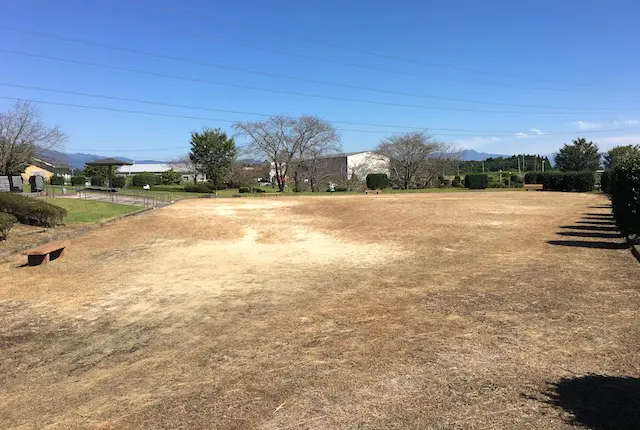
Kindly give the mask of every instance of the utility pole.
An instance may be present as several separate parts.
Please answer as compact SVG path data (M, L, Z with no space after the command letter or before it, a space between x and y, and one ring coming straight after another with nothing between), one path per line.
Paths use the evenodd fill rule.
M482 173L484 174L485 173L484 166L484 159L482 162Z

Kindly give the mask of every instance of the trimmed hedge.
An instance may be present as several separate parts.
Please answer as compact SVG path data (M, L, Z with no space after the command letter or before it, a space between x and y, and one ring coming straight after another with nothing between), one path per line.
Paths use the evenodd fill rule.
M196 184L192 184L186 185L184 187L184 191L186 192L203 193L214 193L217 191L208 183L200 183Z
M612 172L609 187L613 213L616 222L622 234L628 237L632 235L640 235L640 155L631 155L620 160Z
M105 185L106 179L106 178L99 176L92 176L90 180L91 185L94 186L102 187Z
M125 176L113 176L112 179L112 184L114 188L124 188L126 184L126 180Z
M134 175L132 181L132 185L136 186L153 185L161 185L161 177L149 172L145 172L145 173Z
M538 173L538 180L541 181L544 190L559 191L575 191L584 192L594 190L595 180L594 172L584 171L586 172L556 172Z
M16 217L10 214L0 212L0 240L4 240L7 238L9 231L17 221Z
M73 176L71 179L71 184L75 186L83 186L86 184L87 180L85 176Z
M606 194L610 194L610 187L612 175L612 171L604 171L602 174L600 179L601 191Z
M0 193L0 212L7 213L13 215L23 224L51 227L55 226L60 223L67 214L65 209L37 199L16 194L6 193Z
M525 173L524 182L526 184L541 184L543 179L539 176L544 174L542 173L535 172Z
M390 187L390 182L387 174L381 173L371 173L366 176L366 184L367 188L372 190L379 189L381 190Z
M486 189L489 184L489 178L487 174L469 174L465 176L465 187L471 189Z
M57 185L62 186L60 185L65 185L65 180L63 176L58 176L54 175L50 177L49 181L50 185Z

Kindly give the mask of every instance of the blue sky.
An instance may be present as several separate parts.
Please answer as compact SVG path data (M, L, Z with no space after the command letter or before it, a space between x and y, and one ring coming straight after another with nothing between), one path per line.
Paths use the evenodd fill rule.
M189 132L208 126L232 131L231 122L264 119L250 114L317 115L329 120L372 125L338 124L346 151L374 148L385 135L418 127L428 129L435 138L484 152L548 154L579 135L598 142L603 150L619 144L640 143L640 58L638 52L640 1L538 0L532 2L456 0L448 2L400 1L237 1L233 2L112 0L107 2L24 0L5 3L0 33L0 109L5 110L14 98L168 115L155 116L41 103L44 121L59 124L69 136L66 152L86 152L142 158L169 159L188 150ZM44 89L157 102L149 104L48 91ZM98 64L102 67L48 59L41 56ZM98 44L120 47L136 52L108 49ZM91 44L59 39L76 38Z

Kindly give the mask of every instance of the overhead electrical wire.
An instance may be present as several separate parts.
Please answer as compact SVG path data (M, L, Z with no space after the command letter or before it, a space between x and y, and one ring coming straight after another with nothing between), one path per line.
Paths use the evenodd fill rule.
M499 106L559 110L575 110L580 109L590 111L617 111L617 108L583 108L520 104L496 102L479 100L445 97L374 88L337 82L312 79L254 70L210 62L179 57L119 46L70 37L49 34L35 31L19 29L0 25L0 29L52 39L80 44L156 58L227 70L257 75L310 83L371 92L409 97L455 102Z
M198 78L187 77L125 67L106 65L98 63L63 58L8 49L0 49L0 52L37 58L61 62L88 66L158 77L215 85L246 89L250 90L315 98L335 100L359 103L402 107L432 110L490 113L503 114L540 115L572 115L589 113L589 111L555 112L533 112L490 110L420 105L379 101L375 100L350 98L307 93L258 87L224 82L214 81ZM640 107L630 109L616 109L616 111L639 111Z

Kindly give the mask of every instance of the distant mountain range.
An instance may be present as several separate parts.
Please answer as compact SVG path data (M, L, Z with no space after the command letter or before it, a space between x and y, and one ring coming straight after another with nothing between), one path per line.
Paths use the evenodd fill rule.
M463 150L461 154L461 159L465 161L479 161L486 160L487 158L508 157L510 156L508 155L479 152L474 150Z
M105 157L103 156L93 154L77 153L64 153L56 151L46 150L41 155L46 158L61 163L69 164L75 169L84 169L85 163ZM166 163L166 161L162 161L149 159L141 160L134 160L126 157L115 156L111 158L116 158L127 162L134 163Z
M64 153L56 151L44 151L42 156L59 162L71 165L74 169L82 169L86 163L104 157L95 154L77 153ZM489 153L479 152L471 149L462 151L461 155L461 159L467 161L481 161L489 158L504 157L508 157L509 155ZM166 163L166 161L155 160L151 159L133 160L132 158L116 156L114 157L128 162L143 163Z

